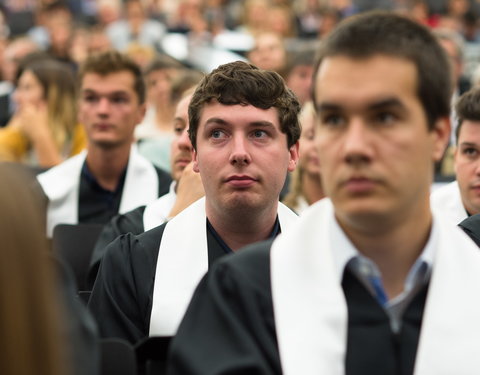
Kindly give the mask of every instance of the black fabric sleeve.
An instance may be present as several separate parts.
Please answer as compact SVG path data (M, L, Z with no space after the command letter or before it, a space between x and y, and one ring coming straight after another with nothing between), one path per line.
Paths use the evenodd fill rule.
M160 197L168 193L170 188L170 185L172 181L172 178L170 174L162 169L156 166L155 165L155 169L158 177L159 186L158 197Z
M165 226L162 225L140 235L127 234L119 237L107 247L93 289L88 306L98 324L100 336L104 338L115 337L124 339L133 344L148 335L156 265L161 237Z
M202 280L197 289L176 335L173 339L170 348L168 370L169 375L207 374L211 375L230 374L281 374L274 323L269 270L269 245L261 244L241 251L233 256L223 258L216 263Z
M91 257L87 279L87 289L91 290L95 281L101 260L104 255L107 246L118 237L123 234L131 233L136 235L144 232L143 215L146 206L141 206L124 214L114 216L104 227L97 240Z

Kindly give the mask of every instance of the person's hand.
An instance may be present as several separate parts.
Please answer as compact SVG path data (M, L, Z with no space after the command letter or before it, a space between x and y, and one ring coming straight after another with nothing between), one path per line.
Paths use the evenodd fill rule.
M174 205L168 217L173 217L191 204L199 199L205 195L203 185L200 176L200 174L193 171L193 162L190 162L185 168L177 184L176 191L176 200Z
M59 149L54 140L53 134L49 126L47 108L46 103L36 105L23 105L21 109L15 113L9 125L18 129L30 142L37 158L39 166L47 168L59 164L63 159Z
M48 125L48 117L46 105L42 103L37 105L24 105L14 116L14 126L18 127L21 132L34 144L39 141L43 141L47 138L52 138L52 135Z

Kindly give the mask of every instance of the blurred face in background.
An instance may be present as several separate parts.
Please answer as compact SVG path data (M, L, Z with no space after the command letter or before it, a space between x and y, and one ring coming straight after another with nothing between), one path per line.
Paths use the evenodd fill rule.
M307 174L320 175L320 167L315 140L317 120L312 102L309 102L304 105L300 114L300 121L302 128L301 136L299 142L300 146L299 151L299 164Z
M193 148L188 135L189 124L188 113L188 107L192 94L180 100L175 111L173 124L175 137L172 142L171 147L171 170L172 176L175 181L179 180L182 173L185 168L192 160L192 152Z
M18 81L16 90L13 97L19 110L27 105L37 106L45 103L45 93L43 88L40 82L33 72L29 70L25 70L21 75Z
M461 125L458 142L454 157L454 164L456 176L460 191L463 204L468 213L472 215L480 213L480 122L468 120L464 120Z
M279 35L272 33L265 33L259 35L256 39L254 48L249 54L249 59L253 65L266 70L280 71L286 66L286 51L282 39Z
M146 78L147 94L149 104L155 106L155 104L166 103L170 101L170 96L171 92L172 82L176 75L178 75L178 70L171 68L161 69L153 71L148 74Z
M90 144L106 148L129 146L133 140L133 133L136 125L141 122L145 113L145 104L141 103L134 88L135 78L131 72L126 70L103 75L91 72L86 73L82 81L79 102L79 120L84 125Z
M314 70L313 65L296 65L291 71L286 78L286 82L288 87L294 92L298 99L302 104L307 102L310 98L311 89L313 72Z

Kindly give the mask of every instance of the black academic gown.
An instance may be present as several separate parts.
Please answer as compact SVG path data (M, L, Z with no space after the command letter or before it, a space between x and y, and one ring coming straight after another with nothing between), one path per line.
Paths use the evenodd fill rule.
M166 223L136 236L130 233L119 237L106 248L88 306L97 321L101 338L116 337L125 339L133 344L148 336L152 306L154 283L160 242L165 228ZM225 251L213 235L207 230L208 254L209 267L217 259L227 253Z
M143 216L146 206L140 206L124 214L120 214L115 216L105 225L96 242L95 245L90 262L87 278L87 289L92 290L97 275L100 264L106 250L106 247L114 240L122 234L131 233L135 235L140 234L144 232Z
M468 217L458 224L461 229L467 234L468 234L471 239L480 247L480 214L476 214Z
M225 258L216 263L199 284L184 318L170 346L168 375L210 374L282 374L273 311L270 275L270 241L254 245L241 251L234 257ZM388 316L359 280L346 269L342 283L348 306L348 333L346 357L346 375L353 375L401 375L412 374L426 295L427 287L422 288L413 299L405 312L400 333L395 334L391 331Z
M108 218L108 222L101 222L105 225L96 242L91 258L86 282L87 286L87 290L92 290L100 263L105 251L106 246L120 235L128 233L139 234L144 232L143 215L146 206L142 205L124 214L118 214ZM170 192L170 187L172 180L170 174L155 166L155 168L158 178L159 185L158 198Z

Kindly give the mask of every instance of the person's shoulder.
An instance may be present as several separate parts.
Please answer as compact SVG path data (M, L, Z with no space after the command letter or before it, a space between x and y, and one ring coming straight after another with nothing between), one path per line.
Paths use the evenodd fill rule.
M164 230L164 226L160 226L139 234L127 233L119 236L107 246L102 264L103 262L111 263L126 262L134 266L137 264L142 265L150 263L156 264L156 260L158 256L159 246Z
M222 278L228 278L252 289L257 289L262 290L266 288L269 289L270 281L270 251L273 240L267 240L252 244L241 249L231 256L221 257L212 267L211 272Z
M144 232L143 227L143 216L146 206L144 205L136 208L123 214L119 214L113 217L108 225L113 225L116 227L118 227L122 234L127 233L140 234Z
M168 193L169 191L170 185L172 181L172 178L170 174L161 168L157 166L153 165L158 177L159 185L159 196L161 196Z

